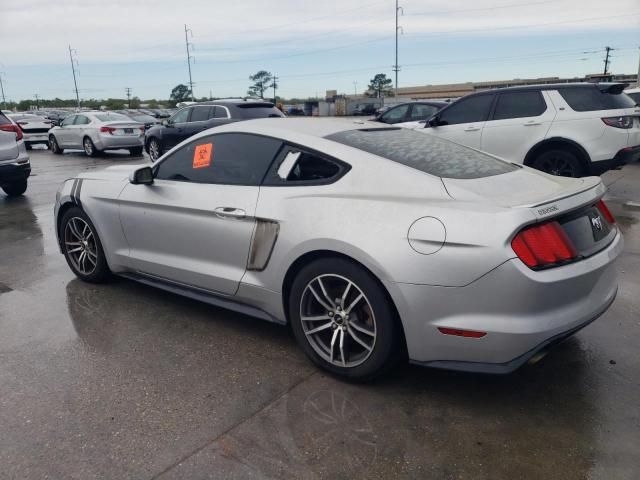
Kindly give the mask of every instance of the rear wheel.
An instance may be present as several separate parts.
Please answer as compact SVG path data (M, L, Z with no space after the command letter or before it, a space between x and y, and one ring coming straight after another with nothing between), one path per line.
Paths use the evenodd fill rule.
M9 184L4 185L2 188L7 195L12 197L17 196L24 194L27 189L27 180L23 180L21 181L13 182Z
M74 274L84 281L95 283L101 283L108 279L111 273L107 264L104 252L96 230L88 216L80 208L74 207L64 213L61 223L62 248L67 262Z
M289 298L289 312L293 331L300 346L310 359L325 370L351 380L366 381L382 374L400 358L401 349L400 344L401 334L397 324L395 311L380 283L367 271L351 261L339 257L314 261L301 270L294 280Z
M531 162L531 166L546 173L558 176L573 177L581 177L584 173L584 169L578 157L570 151L559 149L545 151L540 154Z
M85 137L83 140L83 148L87 156L92 157L97 155L98 151L95 146L93 142L90 137Z
M139 147L134 147L129 149L130 155L133 156L141 156L143 151L143 147L141 146Z
M149 155L152 161L156 161L162 154L163 153L161 144L160 144L159 140L155 138L151 138L148 143L148 149Z
M54 135L50 135L49 140L49 146L53 154L62 154L64 149L60 148L60 147Z

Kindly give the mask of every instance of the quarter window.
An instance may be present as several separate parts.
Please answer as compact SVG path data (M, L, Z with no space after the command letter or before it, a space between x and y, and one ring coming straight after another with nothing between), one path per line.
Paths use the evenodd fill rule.
M259 185L281 146L281 142L275 139L249 134L229 133L203 137L186 145L166 158L157 168L155 176L158 179L198 183L244 185Z
M495 120L515 118L540 116L546 109L546 104L540 91L526 91L524 92L511 92L499 94L493 118Z
M342 162L311 151L306 151L293 146L287 146L279 156L273 168L265 180L265 185L290 185L325 184L334 182L349 170L350 166Z
M229 118L226 108L220 106L216 106L215 105L214 110L213 118Z
M488 117L494 95L479 95L460 99L440 113L440 120L442 125L449 125L469 123L485 121Z
M609 93L594 86L592 87L558 88L559 93L573 110L581 112L586 111L595 111L602 110L631 108L635 106L635 102L625 94L621 93Z

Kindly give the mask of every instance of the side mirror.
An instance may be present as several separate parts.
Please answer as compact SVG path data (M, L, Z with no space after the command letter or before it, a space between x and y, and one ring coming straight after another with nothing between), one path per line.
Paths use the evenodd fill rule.
M432 127L436 127L442 125L442 123L439 115L435 115L426 121L425 129L428 126Z
M171 122L167 119L163 119L161 123L162 125L167 127L171 126Z
M135 170L130 174L129 179L130 183L136 185L140 184L145 185L149 185L153 184L154 179L153 175L153 171L151 167L147 166Z

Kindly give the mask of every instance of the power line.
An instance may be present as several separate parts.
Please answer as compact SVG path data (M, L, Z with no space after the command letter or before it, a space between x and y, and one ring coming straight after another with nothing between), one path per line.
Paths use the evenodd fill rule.
M483 7L463 9L445 10L441 11L419 12L411 13L410 16L426 16L439 15L454 14L466 12L498 10L505 9L545 4L551 3L555 3L555 0L545 0L543 1L531 2L511 4L494 6L490 7Z
M191 59L193 58L190 54L190 49L189 51L190 44L188 40L188 32L193 36L193 32L189 29L188 29L186 24L184 25L185 33L185 40L187 56L188 67L189 77L189 82L191 94L191 100L194 101L193 85L191 67Z

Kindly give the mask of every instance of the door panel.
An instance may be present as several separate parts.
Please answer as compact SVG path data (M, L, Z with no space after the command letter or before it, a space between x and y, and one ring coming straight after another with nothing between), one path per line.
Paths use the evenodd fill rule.
M484 123L480 149L514 162L522 163L528 151L536 144L544 139L556 115L556 111L546 92L529 91L525 92L500 93L497 100L493 118Z
M130 248L131 267L135 270L185 284L229 295L234 294L245 271L251 238L255 223L255 211L259 187L248 186L203 184L156 179L151 186L127 184L120 197L120 213L123 229Z

